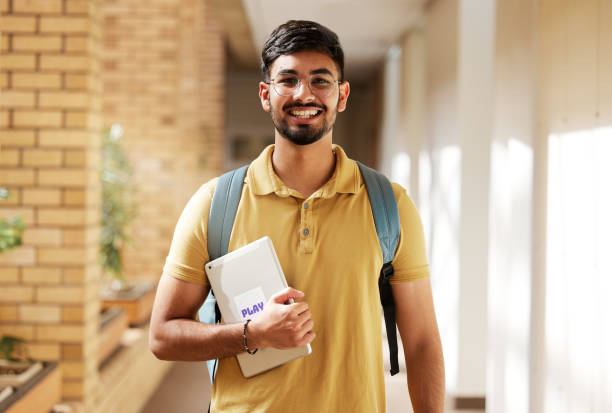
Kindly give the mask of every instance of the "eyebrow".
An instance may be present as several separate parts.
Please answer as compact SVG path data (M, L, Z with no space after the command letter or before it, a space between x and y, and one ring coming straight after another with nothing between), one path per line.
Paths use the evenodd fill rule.
M310 71L310 74L327 74L332 75L331 71L325 68L321 68ZM284 75L289 74L298 75L298 72L292 69L283 69L278 72L277 75Z

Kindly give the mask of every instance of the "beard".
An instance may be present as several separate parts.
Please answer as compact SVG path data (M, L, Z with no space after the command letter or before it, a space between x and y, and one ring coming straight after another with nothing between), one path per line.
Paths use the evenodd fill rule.
M297 128L291 129L285 119L278 116L274 107L270 100L271 116L275 128L281 136L293 143L300 146L308 145L318 141L330 131L331 131L334 125L337 111L337 106L330 115L328 119L327 107L323 105L318 105L313 103L296 105L287 104L283 108L283 112L294 106L299 107L314 107L322 109L324 118L320 127L316 127L312 125L297 125Z

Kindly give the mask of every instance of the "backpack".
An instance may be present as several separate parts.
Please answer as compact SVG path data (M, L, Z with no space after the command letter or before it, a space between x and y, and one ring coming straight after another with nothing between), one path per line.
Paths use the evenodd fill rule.
M365 183L369 198L377 234L383 255L383 263L378 282L380 297L384 315L390 354L390 374L394 375L399 372L398 353L395 318L395 305L389 281L393 274L392 262L399 240L400 228L399 213L397 204L391 184L384 175L356 161ZM220 176L213 195L207 230L207 246L210 261L227 254L229 241L241 195L244 178L249 165L230 171ZM220 323L221 316L212 289L198 313L200 321L210 324ZM212 383L216 374L217 359L206 361Z

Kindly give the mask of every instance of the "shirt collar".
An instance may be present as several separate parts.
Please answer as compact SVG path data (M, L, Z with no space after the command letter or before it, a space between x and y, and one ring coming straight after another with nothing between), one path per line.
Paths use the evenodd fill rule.
M255 159L249 167L246 180L252 192L257 195L266 195L272 193L282 197L286 197L299 194L285 185L274 171L272 163L272 156L274 149L274 145L270 145L264 149L262 153ZM336 163L334 172L331 178L318 190L312 195L324 198L329 198L333 196L337 193L346 193L353 194L357 192L360 184L360 176L358 168L355 162L348 157L340 146L336 145L331 145L336 157Z

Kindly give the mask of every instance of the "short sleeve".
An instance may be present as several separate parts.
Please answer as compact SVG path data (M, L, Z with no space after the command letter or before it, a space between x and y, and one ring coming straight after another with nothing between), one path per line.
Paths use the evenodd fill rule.
M207 226L213 192L218 179L214 179L200 187L187 203L177 223L168 255L163 269L164 273L184 281L204 285L209 285L204 268L205 264L209 261L207 247Z
M416 207L404 188L394 182L393 187L397 200L400 218L400 237L398 246L395 257L392 263L394 268L394 274L390 282L392 284L407 282L429 277L430 275L423 229L421 219Z

